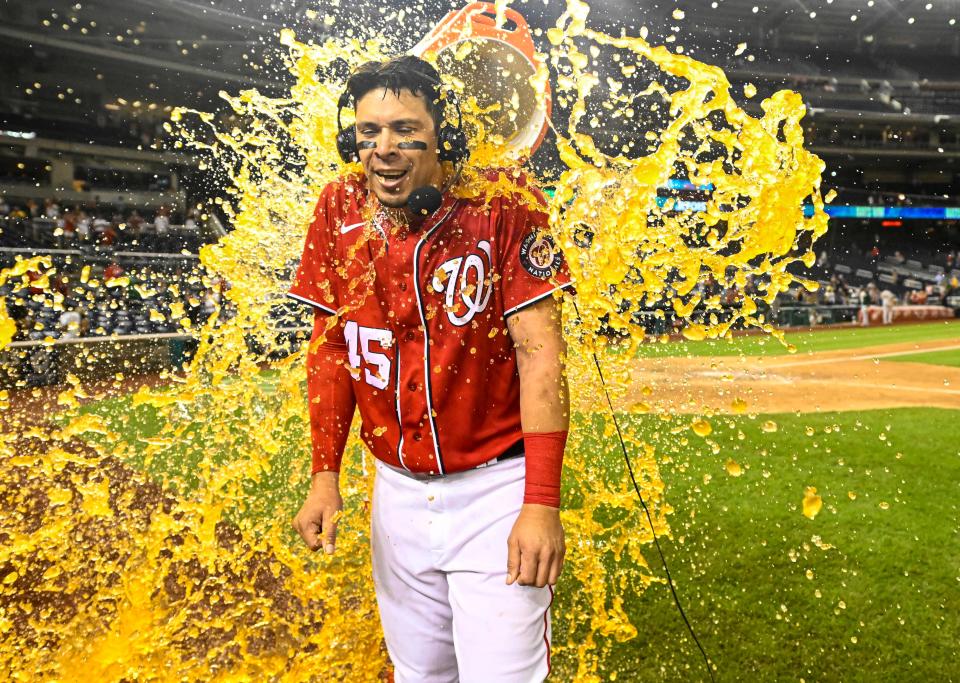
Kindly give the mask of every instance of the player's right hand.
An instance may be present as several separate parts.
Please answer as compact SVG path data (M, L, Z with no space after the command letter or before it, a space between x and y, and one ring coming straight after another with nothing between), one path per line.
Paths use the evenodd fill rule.
M335 552L337 524L343 507L343 503L339 488L339 472L319 472L313 475L310 491L304 503L292 522L293 527L312 551L317 551L322 547L329 556Z

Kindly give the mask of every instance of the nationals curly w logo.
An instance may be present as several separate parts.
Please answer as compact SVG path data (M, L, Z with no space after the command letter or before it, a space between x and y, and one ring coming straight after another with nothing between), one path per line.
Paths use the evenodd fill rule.
M434 291L444 293L444 308L451 323L457 326L464 326L487 307L492 291L491 273L492 269L491 247L489 242L482 240L477 245L479 252L451 259L443 263L434 274L432 285Z

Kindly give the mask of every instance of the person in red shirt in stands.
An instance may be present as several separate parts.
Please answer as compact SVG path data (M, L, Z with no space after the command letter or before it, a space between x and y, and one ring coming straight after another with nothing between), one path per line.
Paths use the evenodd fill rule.
M104 270L103 276L105 281L108 280L114 279L123 275L125 271L116 261L112 261Z

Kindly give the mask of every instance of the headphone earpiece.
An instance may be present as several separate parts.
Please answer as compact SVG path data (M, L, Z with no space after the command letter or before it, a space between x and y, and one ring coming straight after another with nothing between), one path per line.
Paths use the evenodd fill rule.
M461 126L453 126L446 123L442 125L438 134L438 156L441 161L449 161L456 165L461 163L469 157L469 150L466 135Z
M344 91L338 100L337 119L338 132L336 138L336 146L340 157L346 163L351 163L359 161L359 155L357 146L356 131L355 127L351 126L344 128L342 124L341 117L343 109L349 105L351 97L349 91Z
M336 146L341 159L346 163L350 163L359 161L359 157L356 136L356 131L354 127L348 127L339 131L336 137Z

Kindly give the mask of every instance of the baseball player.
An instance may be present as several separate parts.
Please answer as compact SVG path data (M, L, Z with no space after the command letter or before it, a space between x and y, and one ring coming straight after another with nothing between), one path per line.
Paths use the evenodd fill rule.
M561 362L565 352L556 293L569 285L561 254L545 231L547 215L514 192L460 200L448 192L452 174L442 160L461 162L466 153L463 131L445 121L439 75L427 62L407 56L364 65L349 78L346 94L355 106L356 124L337 139L343 158L359 157L363 171L327 185L318 201L290 296L315 307L315 325L307 363L313 455L311 490L292 524L311 549L334 553L337 515L343 505L338 485L341 458L355 408L360 411L362 438L376 460L371 532L374 582L385 639L398 682L541 682L550 671L550 606L566 549L559 514L561 464L568 426L568 397ZM408 202L413 191L431 187L443 192L441 205L428 215L413 211Z

